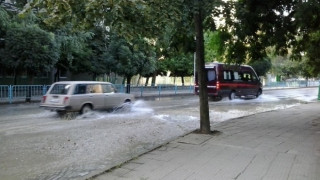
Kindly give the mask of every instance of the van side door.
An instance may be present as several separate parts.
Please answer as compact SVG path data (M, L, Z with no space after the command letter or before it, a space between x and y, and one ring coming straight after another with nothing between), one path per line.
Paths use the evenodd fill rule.
M238 84L236 83L234 83L234 74L233 76L234 72L231 70L223 70L222 77L223 77L221 83L222 81L221 90L221 94L226 95L228 96L231 92L231 91L235 90L237 95L238 93Z
M246 84L244 84L246 92L245 95L255 95L256 93L256 82L254 82L253 77L253 75L251 71L246 71L248 70L242 72L243 76L243 78L242 76L243 82Z
M243 79L243 73L240 71L234 71L233 74L233 83L236 91L236 95L239 96L241 96L246 95L247 91L247 87L246 84Z

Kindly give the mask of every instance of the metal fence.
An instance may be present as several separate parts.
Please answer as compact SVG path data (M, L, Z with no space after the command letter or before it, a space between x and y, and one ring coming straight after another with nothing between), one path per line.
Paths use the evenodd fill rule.
M46 93L50 86L48 85L0 85L0 102L7 102L11 103L15 101L28 101L35 100L39 101L45 93Z
M47 91L50 87L50 85L0 85L0 103L11 103L15 102L36 101L41 101L42 97ZM194 94L194 86L190 85L186 86L168 85L146 86L135 86L131 85L130 89L130 93L137 97L158 96L164 96L182 94ZM266 84L263 88L272 88L307 87L314 87L319 86L319 81L291 81L289 82L274 82ZM126 90L126 85L120 84L116 84L117 91L124 93Z
M312 87L319 86L319 81L310 81L302 80L298 80L296 81L288 81L276 82L272 82L268 83L263 87L277 88L296 87Z
M47 91L50 87L50 85L0 85L0 103L7 103L22 102L41 101L42 97ZM157 86L130 86L130 93L135 95L137 97L156 96L160 96L180 94L186 93L193 94L193 86L187 86L165 85L159 85ZM123 93L126 92L126 85L120 84L115 85L119 92Z

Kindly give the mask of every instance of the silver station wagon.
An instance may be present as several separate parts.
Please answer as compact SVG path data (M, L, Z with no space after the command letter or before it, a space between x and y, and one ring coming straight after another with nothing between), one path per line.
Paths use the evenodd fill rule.
M39 106L53 111L57 111L60 115L67 112L76 112L85 113L92 110L96 110L111 109L123 106L123 104L132 102L134 100L134 96L130 94L121 93L117 93L115 86L111 83L107 82L89 81L63 81L52 84L47 93L43 97L42 101Z

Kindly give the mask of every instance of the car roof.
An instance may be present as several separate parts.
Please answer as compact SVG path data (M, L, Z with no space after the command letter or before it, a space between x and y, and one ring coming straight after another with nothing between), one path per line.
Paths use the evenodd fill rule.
M60 81L58 82L53 83L56 84L113 84L109 82L97 81Z

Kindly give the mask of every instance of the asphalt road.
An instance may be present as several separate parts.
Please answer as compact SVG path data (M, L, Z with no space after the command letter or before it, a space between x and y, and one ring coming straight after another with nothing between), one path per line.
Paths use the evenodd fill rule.
M74 120L60 119L55 112L46 111L38 107L39 103L4 105L0 105L0 179L80 179L85 179L119 164L194 130L199 127L199 108L198 97L193 95L179 96L163 98L150 98L136 101L133 105L118 112L94 112L88 115L78 116ZM267 111L288 108L317 100L318 88L305 88L301 89L266 90L262 96L256 99L238 99L231 101L224 99L218 102L210 101L210 120L212 124L234 118Z

